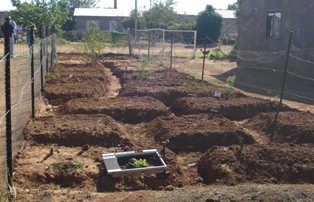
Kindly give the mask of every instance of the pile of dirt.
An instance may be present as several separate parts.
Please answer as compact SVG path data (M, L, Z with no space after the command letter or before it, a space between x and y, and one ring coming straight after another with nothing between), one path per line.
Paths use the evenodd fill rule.
M45 113L39 114L23 129L26 141L25 149L16 156L14 166L15 175L14 180L20 191L31 190L27 192L23 199L31 200L36 198L33 194L42 199L63 200L75 201L82 198L82 193L87 192L90 200L101 200L102 196L96 194L113 191L156 190L171 191L177 189L186 189L191 186L206 187L217 185L234 185L250 183L287 183L298 184L314 182L313 141L314 127L311 123L314 117L311 113L302 112L284 105L278 108L278 102L247 96L235 90L231 96L227 94L225 87L198 80L191 76L178 71L160 66L147 69L138 69L135 64L139 59L135 57L109 54L104 56L94 65L85 65L80 54L59 54L58 64L51 68L44 91L44 96L52 106L46 105ZM167 169L162 173L154 174L141 174L137 176L114 177L108 175L101 154L120 152L139 151L146 149L157 149L167 165ZM143 201L163 200L156 192L152 198L151 192L143 192ZM67 191L72 198L63 197L57 193ZM313 192L308 192L303 198L313 197ZM213 201L215 197L211 196L205 200ZM122 192L117 198L126 198ZM279 119L273 121L277 111ZM134 197L129 201L136 201L137 197L130 193ZM197 193L204 196L204 190ZM216 197L218 201L224 198Z

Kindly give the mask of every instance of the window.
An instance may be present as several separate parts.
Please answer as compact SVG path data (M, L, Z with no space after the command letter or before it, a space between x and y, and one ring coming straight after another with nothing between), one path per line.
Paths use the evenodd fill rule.
M115 21L111 20L109 24L109 30L112 31L117 31L117 21Z
M271 38L277 38L277 40L280 36L280 31L281 17L281 13L279 12L269 12L267 16L267 24L266 37Z

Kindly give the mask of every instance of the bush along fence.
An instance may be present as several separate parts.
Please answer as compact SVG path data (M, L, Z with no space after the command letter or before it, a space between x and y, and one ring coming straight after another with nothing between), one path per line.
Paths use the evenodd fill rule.
M40 35L40 40L38 44L31 41L30 47L18 53L15 53L14 58L10 58L9 49L9 44L5 42L5 52L4 56L0 61L0 88L2 91L0 101L0 108L2 108L2 112L0 120L0 160L3 166L0 170L0 178L3 183L0 186L6 185L7 186L12 187L12 170L13 172L12 157L17 154L17 152L23 148L24 139L23 134L23 129L24 127L30 119L35 117L35 111L38 110L42 99L42 93L44 86L45 76L56 60L56 34L53 33L53 27L50 36L46 36L48 29L45 25L41 25L38 32ZM32 35L34 30L31 29L29 34Z

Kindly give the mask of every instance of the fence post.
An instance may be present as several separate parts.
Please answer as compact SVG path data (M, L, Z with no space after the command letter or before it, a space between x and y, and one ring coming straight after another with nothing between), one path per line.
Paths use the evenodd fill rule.
M129 55L132 55L132 48L131 39L130 28L127 29L128 42L129 44L128 43L129 47Z
M203 58L202 74L202 80L201 78L202 82L204 78L204 72L205 64L206 56L206 52L207 38L207 34L205 34L204 43Z
M43 62L43 47L44 31L43 33L44 28L42 27L44 27L42 23L40 26L40 65L41 81L41 92L43 92L44 80L43 65L42 60Z
M35 93L34 80L34 51L33 40L30 40L31 45L30 50L31 48L31 93L32 107L31 105L32 109L32 117L34 120L35 116L35 95L34 91ZM32 37L33 32L33 28L31 28L30 34ZM30 38L32 38L31 36Z
M196 51L197 49L196 44L197 40L196 42L197 36L197 31L194 31L194 42L193 40L194 46L194 58L192 59L195 59L196 55Z
M281 92L280 101L279 105L281 106L284 92L286 79L288 65L290 52L291 44L292 37L293 31L291 31L290 34L288 46L286 58L285 67L282 86Z
M172 68L172 60L173 46L173 30L171 33L171 45L170 58L170 68Z
M279 105L274 119L272 133L271 132L270 142L272 142L274 135L276 127L278 116L280 110L282 105L283 96L285 87L286 78L288 65L290 52L292 36L293 35L293 31L290 32L290 33L288 45L287 53L286 57L285 66L284 72L282 85L280 99Z
M54 44L54 36L53 38L54 30L52 26L51 31L51 38L52 36L51 41L51 59L50 63L51 61L50 67L53 66L53 62L54 50L53 48Z
M7 37L11 34L9 30L4 30L8 32L6 37L6 33L4 33L4 46L5 51L4 55L6 56L5 71L5 88L6 116L6 141L7 169L8 167L7 177L9 186L12 186L12 175L13 171L12 166L12 130L11 125L12 127L11 112L11 92L10 71L10 37Z
M148 42L148 61L149 63L150 51L151 37L151 32L149 29Z

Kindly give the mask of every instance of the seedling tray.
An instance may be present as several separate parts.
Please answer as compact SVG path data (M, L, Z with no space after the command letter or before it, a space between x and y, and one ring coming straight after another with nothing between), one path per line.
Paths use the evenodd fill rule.
M102 154L102 158L103 158L107 173L113 177L130 176L144 174L160 173L164 172L167 166L161 157L156 149L148 149L150 150L134 151L122 152L114 153ZM138 160L143 159L141 160L145 159L148 164L147 167L130 167L129 163L131 158L134 158Z

